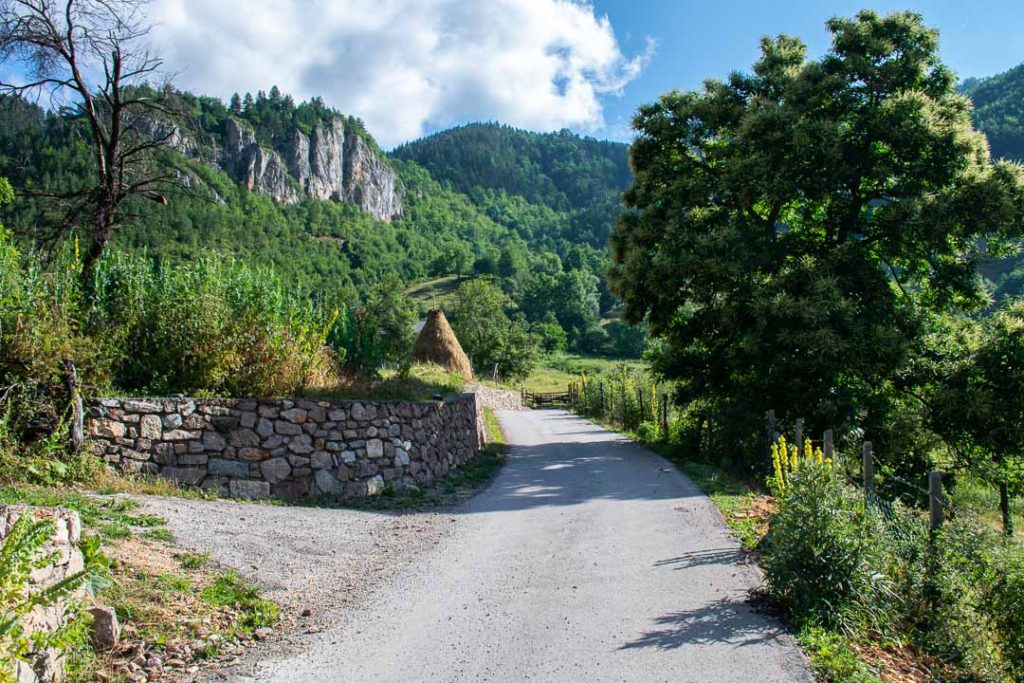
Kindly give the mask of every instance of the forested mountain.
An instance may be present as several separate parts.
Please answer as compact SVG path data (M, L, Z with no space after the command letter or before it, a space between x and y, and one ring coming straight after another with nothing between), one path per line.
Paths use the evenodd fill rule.
M1024 63L1006 72L982 79L973 78L965 80L960 86L960 91L971 98L975 107L973 118L978 129L985 133L989 141L993 158L1011 159L1024 162ZM1024 257L1019 255L983 265L982 273L989 282L995 298L1024 293Z
M605 247L608 237L608 229L618 213L621 194L631 181L626 145L579 136L566 130L547 134L524 131L493 123L467 125L443 131L399 147L392 153L398 158L415 162L426 168L439 180L449 182L456 189L486 204L495 196L519 197L531 204L545 207L568 216L569 238L574 241L585 238L594 246Z
M962 83L961 90L971 98L975 106L974 119L976 126L988 136L993 156L997 158L1004 157L1024 162L1024 63L1012 69L994 76L982 79L968 79Z
M229 102L172 90L161 92L172 113L147 124L154 137L167 137L170 145L161 151L157 162L176 175L184 187L168 189L166 207L143 201L132 206L133 219L117 234L115 245L171 262L191 261L211 252L229 254L251 263L273 265L285 281L313 296L354 309L386 286L454 273L491 275L499 281L527 323L550 332L552 323L565 331L561 338L577 349L618 352L599 320L615 303L604 282L608 261L606 241L619 210L619 195L629 181L625 146L580 137L568 132L541 135L493 125L467 126L405 146L393 155L384 154L360 121L328 108L318 99L298 104L275 88L269 92L235 97ZM31 198L33 189L65 192L93 173L80 119L68 112L47 112L23 100L0 98L0 177L9 177L21 199L4 211L3 221L28 241L40 238L59 219L50 203Z

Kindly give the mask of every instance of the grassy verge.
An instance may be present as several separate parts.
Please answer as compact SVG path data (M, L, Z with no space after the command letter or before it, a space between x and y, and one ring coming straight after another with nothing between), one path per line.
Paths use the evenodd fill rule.
M83 642L67 651L67 669L71 683L99 680L114 681L156 679L173 673L196 672L208 663L230 659L244 651L244 646L258 628L270 626L278 620L277 605L263 598L257 588L233 572L213 565L206 556L194 553L177 553L169 544L173 537L163 518L141 512L133 500L123 497L95 496L72 491L22 487L0 489L0 503L64 507L79 512L85 535L97 537L107 565L98 578L94 603L114 607L122 627L122 643L111 651L97 652Z
M977 514L980 520L996 531L1002 531L1002 518L999 506L999 497L997 489L990 484L967 477L958 477L956 485L951 494L951 503L954 508L970 510ZM1011 496L1010 506L1016 539L1024 541L1024 496Z
M447 276L425 280L414 284L405 291L406 295L416 303L421 315L434 308L448 308L453 303L456 291L462 283L474 278L470 277L463 279L456 275Z
M581 373L591 377L609 372L623 364L631 368L642 366L642 360L626 360L566 353L550 353L533 371L521 385L529 391L539 393L565 391L570 383L579 382Z
M383 369L377 376L353 375L343 377L333 384L306 391L303 395L309 398L327 398L344 399L426 401L431 400L437 395L448 396L462 392L465 385L462 376L432 364L413 364L405 369Z

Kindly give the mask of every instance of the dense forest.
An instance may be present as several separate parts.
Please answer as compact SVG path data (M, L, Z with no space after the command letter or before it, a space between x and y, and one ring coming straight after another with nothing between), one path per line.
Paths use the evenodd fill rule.
M471 124L444 131L399 147L392 153L398 158L413 161L428 169L438 180L449 182L455 188L482 203L490 203L494 195L521 198L530 204L546 207L567 217L562 226L563 237L573 242L584 241L600 249L606 245L611 226L619 210L621 194L631 180L627 159L627 148L624 144L581 137L566 130L551 134L528 132L497 124Z
M114 246L167 263L191 262L216 252L255 265L272 265L285 283L328 305L341 304L353 310L377 296L382 283L407 285L425 278L454 274L492 276L510 298L510 312L535 329L539 342L550 348L565 347L617 355L639 353L643 337L619 324L601 325L601 319L616 305L603 277L609 263L605 242L619 210L619 194L630 179L624 144L598 142L566 132L544 136L499 126L472 126L438 134L387 158L359 121L328 108L318 98L298 104L274 87L268 92L234 97L228 102L165 88L160 94L190 147L188 156L170 148L160 151L159 163L185 181L168 190L166 207L138 200L131 206L132 220L115 238ZM231 119L251 127L260 145L268 148L332 120L341 120L346 132L358 134L397 172L403 213L392 222L376 220L349 203L309 199L289 204L252 192L208 160L228 143L226 130ZM0 100L0 116L11 123L0 130L0 177L8 176L20 199L4 212L5 224L29 243L44 243L48 228L64 217L50 214L52 203L32 199L33 190L66 191L92 172L80 118L68 112L48 112L25 100L8 97ZM437 160L445 156L458 164L444 166ZM519 174L508 173L510 165L523 169Z
M964 80L960 87L961 92L969 96L974 104L973 119L977 128L986 134L994 157L1024 161L1024 63L1006 72L983 79L973 78Z

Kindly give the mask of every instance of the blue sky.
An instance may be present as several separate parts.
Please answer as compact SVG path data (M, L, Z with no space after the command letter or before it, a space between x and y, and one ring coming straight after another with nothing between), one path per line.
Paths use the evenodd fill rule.
M178 87L228 100L233 92L255 92L275 86L301 100L317 95L345 114L361 117L385 149L443 128L475 121L497 121L532 130L551 131L566 128L601 138L629 139L629 123L637 106L674 88L695 89L706 79L749 68L757 58L760 37L785 33L802 37L815 57L829 48L825 20L834 15L851 16L865 6L884 12L911 8L942 32L942 57L962 77L992 75L1024 62L1024 0L991 0L983 5L957 0L928 0L897 2L795 0L788 2L725 0L697 3L662 0L219 0L153 0L147 7L153 27L152 46L164 59ZM13 66L0 64L0 75Z
M628 55L642 51L647 37L657 40L656 50L640 76L625 86L621 97L604 96L604 108L608 134L622 133L638 104L653 100L671 88L696 89L706 77L724 78L731 70L747 70L757 57L760 36L785 33L801 37L815 56L829 47L829 36L823 25L830 16L853 16L859 9L870 8L883 12L910 10L922 14L928 24L940 30L942 59L962 77L993 75L1024 62L1024 0L991 0L981 3L953 0L925 2L823 2L807 0L796 2L759 2L748 0L718 0L714 2L673 2L669 0L595 0L595 11L609 17L623 51Z

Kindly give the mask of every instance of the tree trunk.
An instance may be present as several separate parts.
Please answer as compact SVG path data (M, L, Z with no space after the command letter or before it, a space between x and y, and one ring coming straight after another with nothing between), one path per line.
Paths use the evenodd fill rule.
M1010 499L1008 487L1006 483L999 484L1000 508L1002 518L1004 534L1011 537L1014 535L1014 531L1010 505Z
M93 292L93 277L97 263L101 259L113 233L114 227L114 209L105 209L99 214L91 227L92 231L83 258L81 278L91 299Z

